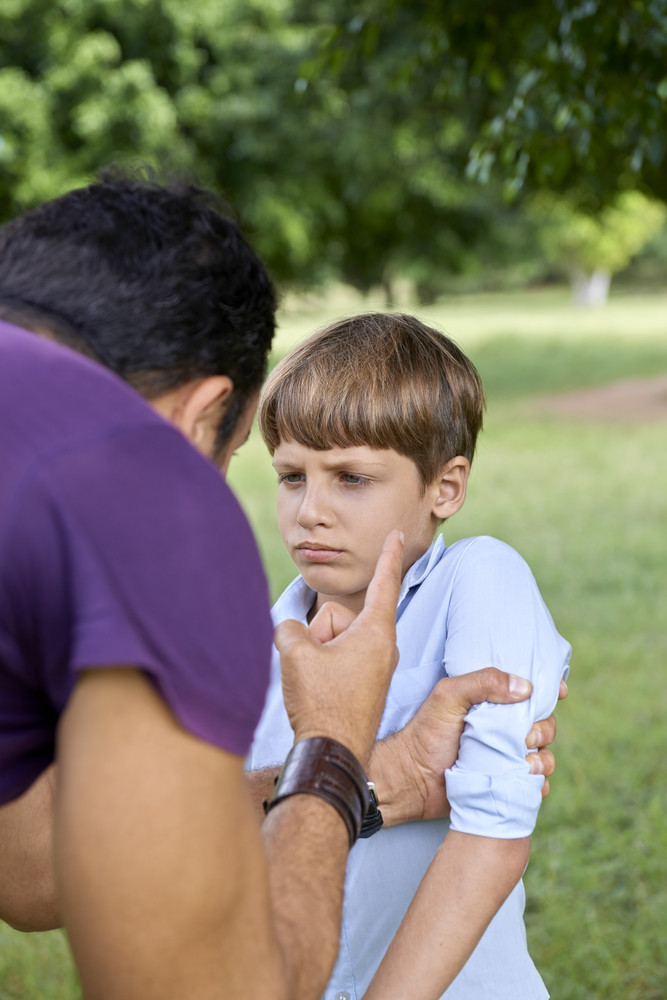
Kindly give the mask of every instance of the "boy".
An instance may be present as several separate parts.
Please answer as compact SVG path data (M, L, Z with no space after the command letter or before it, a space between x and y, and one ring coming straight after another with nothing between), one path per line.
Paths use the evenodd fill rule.
M390 528L399 527L406 537L402 587L397 612L399 659L379 732L380 738L406 724L440 678L489 665L513 670L533 681L531 700L515 706L479 705L469 713L458 762L446 775L451 819L408 824L382 831L358 844L350 855L339 957L325 999L434 1000L446 991L447 1000L543 1000L548 994L526 950L521 876L528 860L529 841L541 800L541 777L529 774L522 743L532 721L553 711L561 679L567 675L570 647L557 633L528 567L518 554L497 539L465 538L446 548L435 528L462 507L484 405L483 387L474 366L450 340L409 316L372 314L346 319L315 335L291 352L269 377L260 402L259 425L278 475L278 519L282 537L301 574L285 591L274 608L274 618L309 620L329 598L355 613L360 610L382 539ZM278 658L274 659L272 685L249 759L252 769L283 760L291 745L291 734L282 703Z

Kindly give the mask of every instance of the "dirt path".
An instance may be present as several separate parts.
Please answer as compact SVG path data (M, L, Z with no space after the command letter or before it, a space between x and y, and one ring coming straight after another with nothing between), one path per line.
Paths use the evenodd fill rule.
M540 411L568 417L578 417L586 419L619 420L667 420L667 376L619 381L603 387L583 390L542 398L537 405Z

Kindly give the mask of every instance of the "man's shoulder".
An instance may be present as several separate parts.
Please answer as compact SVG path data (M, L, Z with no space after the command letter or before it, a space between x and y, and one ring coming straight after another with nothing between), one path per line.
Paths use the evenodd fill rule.
M2 362L0 373L4 389L11 394L12 386L20 386L21 392L29 391L36 398L46 390L46 398L62 394L63 387L59 379L64 378L68 386L79 382L82 388L107 386L111 392L115 386L116 391L141 398L125 382L103 365L51 338L0 320L0 355Z
M216 469L132 387L101 365L61 345L9 324L0 323L0 412L2 423L0 438L0 463L4 472L0 498L0 510L6 515L12 496L37 483L61 484L68 492L84 490L97 479L104 479L106 489L113 494L118 477L141 479L159 474L167 484L185 474L196 479L198 488L216 495L229 494Z
M0 326L0 404L3 432L0 436L0 453L5 483L18 482L29 469L38 468L54 456L79 447L88 447L121 429L154 426L164 422L138 394L110 371L69 349L35 334L2 322Z

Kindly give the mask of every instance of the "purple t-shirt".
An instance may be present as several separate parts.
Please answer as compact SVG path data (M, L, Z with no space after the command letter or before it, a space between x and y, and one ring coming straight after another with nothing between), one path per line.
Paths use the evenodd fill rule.
M101 366L39 336L0 322L0 805L20 795L53 760L55 728L81 668L136 665L148 674L180 723L195 735L234 754L246 755L263 705L268 678L272 632L266 581L253 536L239 505L216 469L127 385Z

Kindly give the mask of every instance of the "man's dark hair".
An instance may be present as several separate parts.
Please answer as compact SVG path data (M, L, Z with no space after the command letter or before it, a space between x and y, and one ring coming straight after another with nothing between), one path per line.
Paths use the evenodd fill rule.
M57 339L99 360L150 399L198 377L225 374L232 379L235 389L218 433L218 449L226 442L248 400L260 387L275 326L276 292L263 264L225 208L211 193L189 184L160 185L150 178L124 175L112 168L101 173L98 181L27 212L0 229L0 300L14 316L41 320Z

